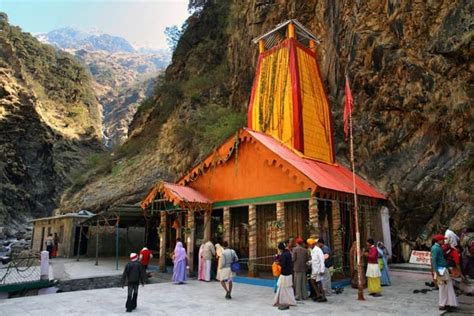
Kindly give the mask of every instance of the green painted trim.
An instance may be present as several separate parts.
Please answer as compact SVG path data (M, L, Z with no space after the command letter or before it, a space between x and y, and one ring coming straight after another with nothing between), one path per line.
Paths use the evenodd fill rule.
M302 192L299 192L283 194L251 198L235 200L223 201L213 203L213 209L217 208L235 206L255 204L263 204L267 203L284 201L291 200L309 199L311 195L311 191L306 191Z
M52 282L48 280L38 280L38 281L10 284L4 285L0 285L0 292L13 292L22 290L27 289L36 289L48 287L52 286Z

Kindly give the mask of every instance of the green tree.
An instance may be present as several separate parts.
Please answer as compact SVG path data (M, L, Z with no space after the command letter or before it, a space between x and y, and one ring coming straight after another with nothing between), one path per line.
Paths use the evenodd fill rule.
M175 50L179 40L183 32L182 31L178 26L175 25L170 27L166 27L164 32L165 34L167 43L170 49L173 51Z

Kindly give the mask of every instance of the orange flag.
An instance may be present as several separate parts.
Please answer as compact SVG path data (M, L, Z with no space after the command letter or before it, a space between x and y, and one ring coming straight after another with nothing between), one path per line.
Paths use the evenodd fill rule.
M349 120L354 106L353 97L350 88L348 77L346 75L345 90L345 101L343 118L344 120L344 130L346 141L347 141L349 130Z

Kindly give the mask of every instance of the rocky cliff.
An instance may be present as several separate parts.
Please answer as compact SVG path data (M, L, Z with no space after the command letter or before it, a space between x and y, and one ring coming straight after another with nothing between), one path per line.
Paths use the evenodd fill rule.
M89 51L83 49L79 50L67 50L78 58L89 70L93 79L93 89L102 108L103 124L104 144L109 148L113 147L122 143L127 139L128 133L128 128L139 105L145 98L151 95L157 79L156 78L163 70L166 64L166 60L163 60L159 55L117 52L113 53L109 53L101 51Z
M45 34L38 34L37 38L41 41L55 46L76 56L91 73L93 81L93 88L102 108L103 122L103 138L105 146L110 148L122 143L126 140L128 133L128 127L140 103L152 93L156 78L169 63L170 56L168 50L148 51L144 52L135 50L127 40L121 37L104 34L94 34L67 27L51 31Z
M172 180L205 155L235 128L243 124L257 57L257 49L251 39L271 29L277 24L290 18L298 19L322 39L318 49L318 57L334 116L338 161L347 162L348 148L342 137L342 110L345 74L349 77L356 102L355 119L356 169L388 196L396 253L403 256L410 248L430 244L429 235L437 230L441 223L448 223L457 230L473 219L472 193L473 159L472 151L473 47L472 2L467 0L444 1L372 0L365 1L355 0L254 0L249 1L196 1L195 12L188 20L169 66L153 97L148 99L139 109L129 130L130 138L111 161L109 170L118 170L92 180L78 192L71 192L63 198L65 208L74 205L97 209L102 205L139 200L150 185L160 178Z
M59 197L63 190L74 181L74 171L81 167L86 159L91 153L100 151L101 125L100 109L91 87L91 81L83 67L69 54L57 51L53 47L39 43L34 37L9 24L5 14L0 13L0 226L6 225L19 230L30 217L48 216L57 206Z

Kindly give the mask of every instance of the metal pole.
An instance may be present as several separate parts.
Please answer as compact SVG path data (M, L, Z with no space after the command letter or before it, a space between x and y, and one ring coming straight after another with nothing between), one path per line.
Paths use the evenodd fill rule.
M129 228L127 225L126 230L126 254L130 253L129 248Z
M97 218L96 231L96 260L95 265L98 265L99 248L99 221Z
M78 243L77 252L77 257L76 261L79 261L80 253L81 243L83 228L82 223L80 226L80 231Z
M355 217L356 239L357 266L358 276L358 300L365 300L363 292L362 273L361 257L360 240L359 224L358 213L358 207L357 192L355 176L355 167L354 158L353 143L352 120L352 109L350 108L349 112L350 134L350 152L352 167L353 184L354 196L354 211Z
M118 270L118 263L119 247L119 228L118 221L117 219L116 228L116 270Z

